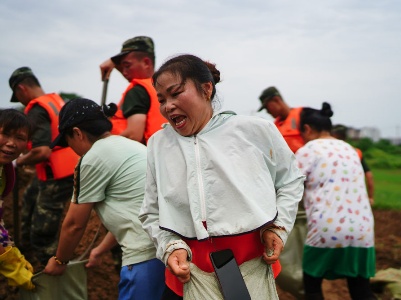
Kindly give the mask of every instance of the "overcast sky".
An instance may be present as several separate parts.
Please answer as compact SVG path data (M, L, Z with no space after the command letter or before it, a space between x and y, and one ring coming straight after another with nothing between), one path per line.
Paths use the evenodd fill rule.
M334 110L333 122L345 124L357 128L378 127L383 137L400 137L401 130L401 1L371 0L358 1L350 0L311 0L307 1L265 0L211 0L195 1L173 0L168 1L108 0L43 0L37 1L15 0L1 0L0 5L0 107L10 107L11 92L7 81L15 69L22 66L30 66L39 79L45 92L73 92L100 103L102 88L99 64L109 57L119 52L122 44L126 39L139 35L147 35L153 38L156 46L156 68L174 54L190 53L215 63L220 71L223 81L217 85L218 95L224 110L233 110L239 114L254 114L260 105L258 98L264 88L274 85L279 89L286 102L291 106L306 106L320 108L323 101L329 102ZM114 70L109 83L107 101L118 102L128 82Z

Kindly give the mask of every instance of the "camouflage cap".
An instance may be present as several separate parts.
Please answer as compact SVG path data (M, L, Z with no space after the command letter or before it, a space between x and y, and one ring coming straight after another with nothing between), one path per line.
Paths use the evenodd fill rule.
M127 40L123 43L122 48L120 53L110 58L116 64L118 64L122 58L124 56L129 53L133 51L144 52L148 53L154 56L154 45L153 41L150 37L144 36L138 36Z
M31 69L32 68L26 67L20 67L13 72L9 79L9 85L13 92L10 102L19 102L17 98L15 97L14 90L17 85L24 79L29 77L33 77L36 78Z
M281 97L281 95L277 89L273 86L266 88L259 97L259 98L262 103L261 107L257 110L259 111L263 110L265 107L265 103L271 99L272 97L277 96Z

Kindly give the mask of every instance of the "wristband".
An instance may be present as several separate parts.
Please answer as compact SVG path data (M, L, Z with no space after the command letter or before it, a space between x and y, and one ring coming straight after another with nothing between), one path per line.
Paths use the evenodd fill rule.
M191 261L192 259L192 252L188 245L182 240L173 240L166 245L166 249L163 255L162 260L165 264L165 266L167 266L167 262L169 257L173 251L180 249L183 249L187 251L188 255L188 261Z
M58 265L66 265L70 262L68 261L63 261L59 260L56 256L53 256L54 259Z

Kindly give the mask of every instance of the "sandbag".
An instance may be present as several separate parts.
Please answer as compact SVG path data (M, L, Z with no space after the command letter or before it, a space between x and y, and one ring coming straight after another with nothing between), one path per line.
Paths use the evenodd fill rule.
M388 298L394 299L401 299L401 269L389 268L387 269L378 271L374 277L370 279L371 284L374 292L379 293Z
M298 299L304 299L303 272L302 264L303 250L307 233L307 223L305 211L299 210L295 222L294 227L289 236L285 245L284 251L280 255L279 259L282 267L282 269L276 280L276 282L282 290L289 292Z
M88 260L84 260L82 261L72 261L68 264L64 273L60 276L52 276L41 272L36 274L32 277L32 281L36 287L34 291L19 290L19 300L69 300L73 299L86 300L88 299L87 290L87 274L85 266Z
M255 258L240 265L239 267L252 300L278 300L278 297L271 265L267 265L261 258ZM214 272L208 273L201 270L194 264L190 262L191 277L190 281L184 285L184 300L203 299L224 300L221 292L217 278Z

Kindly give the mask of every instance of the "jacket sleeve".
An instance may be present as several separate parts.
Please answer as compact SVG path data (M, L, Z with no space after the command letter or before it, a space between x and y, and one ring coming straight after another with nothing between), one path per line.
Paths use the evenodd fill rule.
M142 223L142 226L152 240L157 250L156 254L157 258L161 260L166 264L168 250L171 250L170 246L174 245L175 248L178 244L182 245L182 248L189 250L184 242L181 243L180 237L173 233L160 229L159 224L159 210L157 184L155 177L155 166L150 145L148 143L148 152L146 184L144 200L139 215L139 219Z
M276 170L275 171L275 179L274 183L276 192L276 203L278 214L278 216L274 223L276 229L272 228L275 233L278 234L285 244L288 236L293 227L298 209L298 204L302 199L304 188L305 177L299 169L295 156L288 146L281 134L275 126L271 123L270 128L271 139L275 155Z

